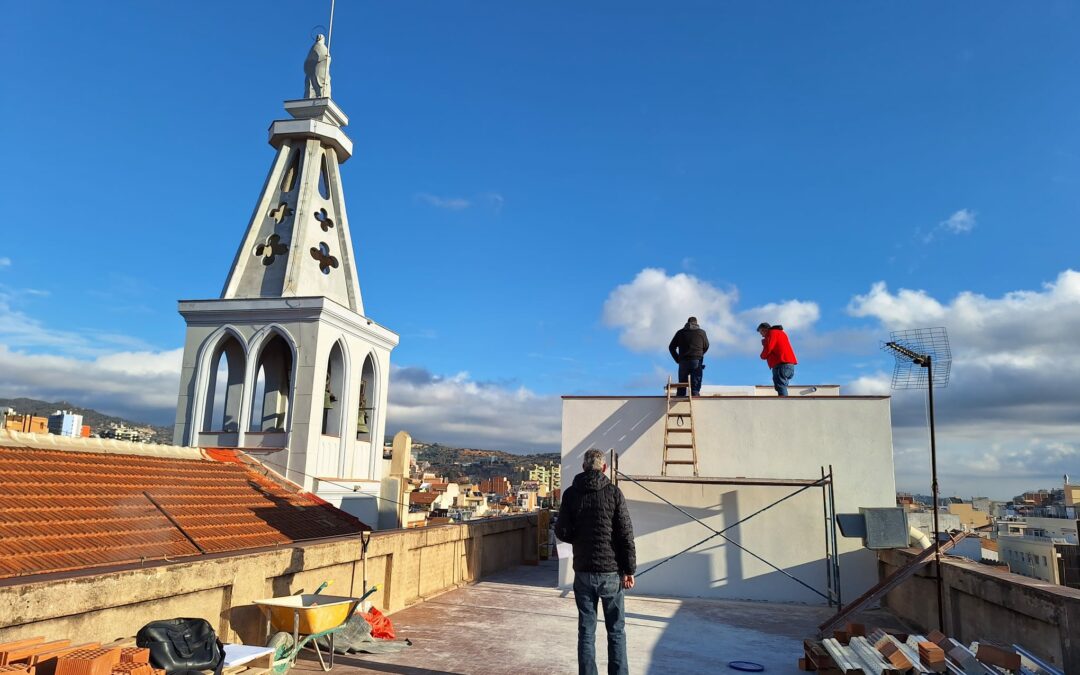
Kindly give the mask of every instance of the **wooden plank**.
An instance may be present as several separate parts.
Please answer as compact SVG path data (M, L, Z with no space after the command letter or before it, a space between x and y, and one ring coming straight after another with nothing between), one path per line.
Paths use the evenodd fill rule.
M818 627L821 634L825 634L890 591L911 576L934 557L936 549L932 546L923 551L916 557L877 584ZM967 533L962 532L939 545L941 554L951 550L957 543L966 537Z

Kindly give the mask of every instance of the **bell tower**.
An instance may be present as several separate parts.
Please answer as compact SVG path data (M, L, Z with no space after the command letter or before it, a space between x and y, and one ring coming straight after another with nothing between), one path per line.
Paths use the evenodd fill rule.
M219 299L181 301L178 309L188 324L173 442L182 445L243 449L309 491L319 490L318 478L361 482L380 480L391 352L399 337L364 315L340 171L353 152L352 142L343 131L349 120L330 96L329 52L320 34L305 60L305 98L283 102L288 118L272 122L268 139L276 154Z

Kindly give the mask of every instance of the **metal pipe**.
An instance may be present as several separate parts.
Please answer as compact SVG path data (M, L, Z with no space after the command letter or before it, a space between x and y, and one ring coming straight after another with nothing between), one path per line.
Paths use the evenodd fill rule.
M939 630L945 632L943 588L943 580L940 553L939 496L939 488L937 468L933 392L933 375L932 358L929 354L924 358L928 376L928 387L929 418L932 476L932 497L934 502L933 511L935 559Z
M834 557L833 568L835 578L834 585L836 590L838 607L843 608L838 545L835 497L835 490L834 469L830 463L828 477L828 491L830 504L831 518L832 544Z
M830 540L829 525L829 518L827 496L827 489L823 483L822 489L823 515L825 543L825 561L827 584L827 592L829 596L828 604L831 608L834 605L832 577L833 573L832 568L832 552ZM824 465L820 467L822 479L823 481L825 477L825 472Z

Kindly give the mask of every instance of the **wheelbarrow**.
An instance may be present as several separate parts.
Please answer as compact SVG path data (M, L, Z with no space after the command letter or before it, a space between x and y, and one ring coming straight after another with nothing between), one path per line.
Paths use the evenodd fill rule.
M316 594L295 595L257 600L253 603L262 610L266 617L268 645L276 648L272 668L275 673L283 673L293 665L302 648L310 644L314 648L323 671L330 671L334 665L334 637L345 625L361 601L361 598ZM324 658L316 640L326 637L329 641L329 664ZM283 644L277 638L277 632L291 634L291 644Z

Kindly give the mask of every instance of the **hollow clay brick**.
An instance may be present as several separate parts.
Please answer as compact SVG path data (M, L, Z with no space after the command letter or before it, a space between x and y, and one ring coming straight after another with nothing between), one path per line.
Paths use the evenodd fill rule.
M8 661L7 656L8 652L23 647L44 642L44 637L35 637L26 639L4 643L0 644L0 666L7 665Z
M121 663L137 663L146 664L150 662L150 654L149 649L138 647L127 647L121 649Z
M111 675L112 667L120 662L120 648L100 648L96 649L78 650L60 657L54 675Z
M65 639L48 642L38 643L13 649L7 652L7 663L21 662L34 663L33 659L37 654L44 653L65 647L70 645L70 641Z
M113 666L112 671L112 675L152 675L154 669L147 663L122 662Z

